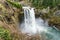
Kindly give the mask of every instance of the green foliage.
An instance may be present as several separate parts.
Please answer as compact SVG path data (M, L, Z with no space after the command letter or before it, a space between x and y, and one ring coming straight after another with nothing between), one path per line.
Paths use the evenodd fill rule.
M42 0L33 0L29 1L33 4L31 5L37 8L39 8L42 4Z
M59 3L60 5L60 0L31 0L30 2L33 4L31 5L38 8L41 7L46 7L44 8L48 7L48 6L53 8L54 7L58 5Z
M18 8L22 8L22 5L17 2L12 2L9 0L6 1L11 4L15 7Z
M10 34L9 30L3 29L5 28L0 27L0 37L5 40L12 40Z

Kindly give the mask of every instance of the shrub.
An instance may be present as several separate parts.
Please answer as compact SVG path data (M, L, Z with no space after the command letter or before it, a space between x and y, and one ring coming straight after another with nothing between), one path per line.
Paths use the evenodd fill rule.
M33 4L31 5L38 8L43 7L43 8L46 7L44 8L48 7L48 6L53 8L54 7L58 5L59 3L60 5L60 0L31 0L30 2Z
M3 29L5 28L0 27L0 35L1 39L8 40L12 40L10 34L9 30Z
M11 2L10 0L6 0L7 2L11 4L15 7L18 8L22 8L22 5L17 2Z

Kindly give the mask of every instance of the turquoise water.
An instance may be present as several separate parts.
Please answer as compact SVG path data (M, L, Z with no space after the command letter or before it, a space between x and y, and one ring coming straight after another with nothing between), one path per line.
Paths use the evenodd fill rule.
M38 31L42 37L43 39L43 36L45 40L60 40L60 30L59 30L54 27L49 27L47 20L45 23L44 20L40 19L42 18L37 18L36 21L37 26L38 24L38 29L37 27Z
M60 40L60 31L59 31L52 27L49 27L46 32L44 31L41 32L44 37L45 35L45 39L48 40Z
M30 7L23 7L24 8L24 23L22 25L23 28L21 28L21 29L23 33L28 33L33 35L37 33L39 33L41 35L42 38L44 38L44 40L60 40L60 30L57 30L54 27L48 27L48 22L46 21L45 23L44 20L42 20L41 18L37 18L35 19L35 12L34 12L34 8L30 8ZM43 40L43 39L42 39Z

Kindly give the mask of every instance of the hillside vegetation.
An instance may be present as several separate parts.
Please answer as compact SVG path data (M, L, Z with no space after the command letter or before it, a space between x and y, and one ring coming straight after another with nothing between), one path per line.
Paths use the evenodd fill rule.
M36 34L37 35L29 36L26 34L21 33L21 31L19 30L19 26L18 25L19 25L19 23L21 23L22 22L22 19L24 17L23 15L25 14L23 14L23 9L22 9L23 5L26 5L24 4L22 5L21 2L23 2L23 1L26 2L27 5L30 5L30 6L35 8L36 17L41 17L43 20L48 20L48 24L49 24L49 26L56 26L58 29L60 29L60 13L59 10L60 10L60 0L29 0L28 2L27 0L0 0L0 40L41 40L41 39L43 40L46 40L41 38L39 35ZM55 15L55 14L58 14L58 15ZM58 11L58 12L57 11ZM56 13L57 12L57 13Z

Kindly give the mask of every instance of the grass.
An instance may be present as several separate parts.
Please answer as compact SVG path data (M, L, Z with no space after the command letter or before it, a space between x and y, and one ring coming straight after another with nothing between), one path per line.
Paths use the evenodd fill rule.
M23 11L21 9L22 7L21 4L18 3L17 2L12 2L10 0L5 1L3 4L2 3L0 3L0 10L2 10L2 11L0 11L0 26L2 26L0 27L0 32L2 31L2 33L0 33L0 40L45 40L45 38L44 37L41 38L41 36L39 34L36 34L36 35L31 35L30 37L29 35L25 34L22 33L21 30L19 30L19 27L17 26L19 22L20 23L21 21L20 21L21 19L19 20L19 17L21 18L22 16L21 16L22 15L21 12ZM50 12L50 13L47 14L42 14L42 17L43 19L49 19L49 24L60 25L60 17L53 16L53 11ZM39 7L39 3L38 6L37 6L37 4L34 2L36 4L35 6ZM7 8L6 6L8 6ZM34 0L37 1L37 0ZM7 2L5 3L5 2ZM39 0L38 1L39 1ZM50 2L49 2L50 3ZM12 5L12 6L11 6ZM51 9L52 10L52 9Z

